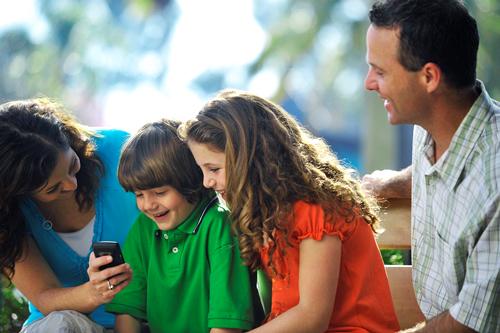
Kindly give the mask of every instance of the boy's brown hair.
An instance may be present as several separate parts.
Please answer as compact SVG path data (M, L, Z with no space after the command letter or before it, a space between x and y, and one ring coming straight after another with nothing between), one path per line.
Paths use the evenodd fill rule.
M146 124L132 137L127 141L122 150L118 171L118 178L120 183L126 191L144 190L168 185L174 188L185 197L189 203L196 203L209 191L203 187L203 175L186 144L176 135L180 122L171 120L162 119L162 120Z

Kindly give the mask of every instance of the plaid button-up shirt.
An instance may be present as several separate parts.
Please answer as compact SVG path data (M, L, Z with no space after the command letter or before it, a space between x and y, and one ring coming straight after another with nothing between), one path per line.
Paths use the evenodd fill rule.
M428 132L419 126L414 127L412 175L412 249L413 281L419 305L428 319L446 310L458 321L469 327L481 332L500 332L500 186L500 104L490 98L482 83L478 81L477 85L481 93L455 133L448 149L437 162L433 163L434 143Z

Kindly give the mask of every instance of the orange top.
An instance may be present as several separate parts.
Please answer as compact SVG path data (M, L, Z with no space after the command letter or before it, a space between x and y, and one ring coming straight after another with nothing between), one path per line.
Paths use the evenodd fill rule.
M288 232L288 236L291 246L287 246L284 237L277 233L276 238L277 247L284 248L284 253L276 249L273 254L273 263L276 270L282 274L272 277L272 300L271 311L268 320L272 319L298 304L299 298L298 278L299 274L299 244L304 238L322 239L323 235L337 236L342 242L340 272L334 307L327 332L394 332L400 329L394 309L384 265L372 231L370 227L361 216L348 223L342 217L336 217L334 223L326 222L322 206L299 201L294 204L294 219ZM261 258L266 268L269 261L268 247L261 250ZM268 268L267 276L273 276Z

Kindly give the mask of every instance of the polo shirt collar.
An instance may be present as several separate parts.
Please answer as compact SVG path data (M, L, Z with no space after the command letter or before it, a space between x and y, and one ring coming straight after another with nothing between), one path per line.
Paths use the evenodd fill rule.
M206 197L201 200L196 206L191 213L176 229L181 232L188 234L196 234L203 220L204 216L210 207L217 202L217 196L209 196L211 197Z
M481 81L477 80L476 87L482 91L463 120L455 133L447 150L440 160L435 164L433 169L440 174L449 187L454 189L465 166L467 158L474 148L479 138L482 134L488 122L488 118L491 117L491 109L493 109L493 102Z

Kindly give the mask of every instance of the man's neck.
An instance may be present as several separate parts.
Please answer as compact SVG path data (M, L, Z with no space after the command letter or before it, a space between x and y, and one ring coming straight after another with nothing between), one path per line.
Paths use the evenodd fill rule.
M437 96L433 108L432 115L423 126L430 134L434 142L434 160L436 163L448 148L454 135L465 117L479 95L476 87L470 89L454 92L448 91Z

